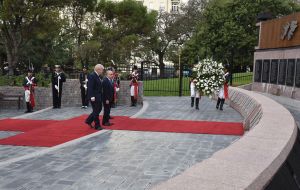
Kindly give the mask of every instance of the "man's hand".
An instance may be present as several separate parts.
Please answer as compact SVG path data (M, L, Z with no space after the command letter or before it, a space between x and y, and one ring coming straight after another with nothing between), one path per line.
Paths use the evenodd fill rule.
M106 100L106 104L109 104L109 100Z
M94 102L95 101L95 97L91 97L91 101Z
M58 86L56 85L55 84L55 89L58 90Z

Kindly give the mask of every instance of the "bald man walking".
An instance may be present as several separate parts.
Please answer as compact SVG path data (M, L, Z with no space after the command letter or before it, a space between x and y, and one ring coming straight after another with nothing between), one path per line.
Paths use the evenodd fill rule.
M88 90L87 97L90 101L92 106L93 111L92 112L88 117L85 122L87 124L93 129L92 122L94 122L94 128L97 130L101 130L102 128L100 125L99 115L101 111L102 107L102 81L100 77L100 75L102 75L104 69L103 65L99 64L97 64L94 69L94 73L93 71L88 77L88 84L87 82Z

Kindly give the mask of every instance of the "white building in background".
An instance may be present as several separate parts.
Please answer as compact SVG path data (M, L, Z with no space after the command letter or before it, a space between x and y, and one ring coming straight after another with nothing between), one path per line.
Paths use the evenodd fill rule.
M181 4L184 3L185 3L189 0L135 0L140 2L150 10L155 10L161 12L159 11L165 12L163 11L170 12L178 12ZM113 0L116 1L123 1L121 0Z

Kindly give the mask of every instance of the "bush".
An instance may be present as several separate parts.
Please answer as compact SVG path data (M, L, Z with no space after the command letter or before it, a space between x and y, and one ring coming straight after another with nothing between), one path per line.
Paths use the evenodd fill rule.
M23 86L23 81L25 77L25 75L14 76L10 76L6 75L4 76L0 76L0 86ZM51 78L49 77L47 78L44 73L36 73L35 76L37 78L38 86L45 87L49 87L49 86L51 82Z

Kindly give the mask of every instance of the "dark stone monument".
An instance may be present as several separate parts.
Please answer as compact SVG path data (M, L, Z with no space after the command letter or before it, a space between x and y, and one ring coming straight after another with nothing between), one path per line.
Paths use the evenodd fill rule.
M296 64L296 72L295 81L295 85L296 87L300 87L300 59L297 59Z
M257 82L261 82L262 68L262 60L256 60L255 65L255 70L254 81Z
M275 59L271 61L270 77L270 83L275 84L277 84L278 70L278 61L279 60Z
M286 84L288 86L294 86L295 66L295 59L290 59L288 60L287 69Z
M278 84L285 85L286 79L286 69L287 61L286 59L282 59L281 61L280 59L279 67L278 80Z
M267 83L269 83L269 79L270 67L270 60L263 60L263 67L262 78L262 82Z

